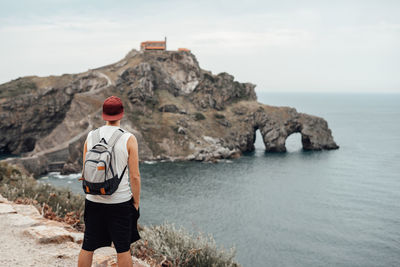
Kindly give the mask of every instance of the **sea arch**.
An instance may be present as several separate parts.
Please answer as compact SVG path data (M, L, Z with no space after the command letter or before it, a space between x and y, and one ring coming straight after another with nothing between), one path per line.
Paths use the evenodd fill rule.
M259 129L262 136L266 152L286 152L286 139L294 133L300 133L301 137L301 142L303 150L309 150L336 149L340 147L334 142L331 131L326 120L320 117L297 112L296 109L288 107L276 107L272 108L269 106L268 112L263 108L259 108L254 115L253 135L252 142L254 144L257 130Z

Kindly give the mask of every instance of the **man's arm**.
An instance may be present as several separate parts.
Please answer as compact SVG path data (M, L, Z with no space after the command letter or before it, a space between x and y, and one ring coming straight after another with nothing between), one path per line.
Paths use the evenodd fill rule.
M140 189L141 183L140 178L139 165L138 146L136 138L132 135L128 140L127 144L128 154L128 162L129 172L131 191L133 195L135 208L138 210L140 201Z
M84 144L83 155L83 161L82 159L83 164L82 169L82 173L81 177L83 177L83 173L85 161L85 157L87 152L87 139Z

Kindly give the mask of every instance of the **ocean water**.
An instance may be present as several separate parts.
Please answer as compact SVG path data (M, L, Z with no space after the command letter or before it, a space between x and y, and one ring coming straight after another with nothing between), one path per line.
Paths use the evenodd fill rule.
M301 151L301 135L297 132L288 137L286 144L288 151L284 153L265 153L260 133L257 131L256 150L236 160L230 160L216 164L194 162L176 163L144 163L139 166L142 180L141 201L141 216L139 223L146 225L157 224L167 221L186 228L192 232L201 232L213 235L218 245L222 245L226 248L236 247L236 259L244 266L400 266L400 94L368 94L258 93L260 102L272 105L295 107L298 111L320 116L326 119L340 149L328 151ZM68 186L73 191L81 193L80 185L77 180L78 175L61 176L53 172L40 180L60 186Z

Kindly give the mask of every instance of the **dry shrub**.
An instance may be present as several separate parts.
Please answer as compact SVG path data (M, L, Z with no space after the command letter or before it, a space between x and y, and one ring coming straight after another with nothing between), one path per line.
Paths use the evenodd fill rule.
M144 226L140 232L142 238L132 245L133 251L133 255L148 262L152 262L153 266L189 266L206 267L237 267L241 266L234 260L236 249L232 248L227 251L222 247L218 248L212 235L205 236L202 232L196 235L191 234L181 227L177 229L174 225L166 222L161 225L148 227Z

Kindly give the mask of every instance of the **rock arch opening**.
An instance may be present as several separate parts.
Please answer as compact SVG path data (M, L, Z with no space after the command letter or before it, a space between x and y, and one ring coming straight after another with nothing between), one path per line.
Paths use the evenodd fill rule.
M255 128L254 131L254 139L253 143L256 150L265 150L265 146L261 132L258 128Z
M286 151L289 152L293 152L301 150L303 148L302 139L302 134L298 132L296 132L291 134L286 138L285 143Z

